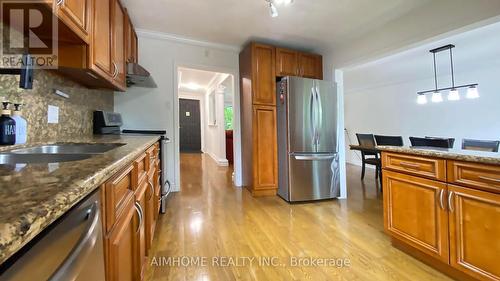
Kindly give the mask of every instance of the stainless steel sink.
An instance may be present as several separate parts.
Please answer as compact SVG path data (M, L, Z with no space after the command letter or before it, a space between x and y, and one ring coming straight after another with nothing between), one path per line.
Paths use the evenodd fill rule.
M93 156L92 154L27 154L5 153L0 153L0 165L30 164L55 163L77 161L84 160L89 158Z
M126 144L116 143L97 144L93 143L60 143L62 144L47 145L37 146L28 148L16 149L8 152L18 154L101 154Z

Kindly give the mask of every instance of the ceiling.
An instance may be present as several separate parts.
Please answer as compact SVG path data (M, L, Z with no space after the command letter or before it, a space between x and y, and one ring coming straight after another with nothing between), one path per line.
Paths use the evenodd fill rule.
M179 89L187 91L205 93L209 86L218 78L220 74L216 72L205 71L187 68L179 68Z
M362 65L344 70L344 83L347 93L367 88L378 87L418 80L433 79L433 58L429 50L438 47L449 44L454 44L453 55L457 84L466 84L478 81L469 81L467 73L472 71L500 65L500 27L500 23L495 23L443 39L394 55ZM437 53L437 62L438 76L445 76L446 80L440 79L441 86L449 86L450 62L448 52ZM428 88L434 87L431 82Z
M132 20L136 28L177 35L184 37L238 47L243 46L247 41L257 39L271 42L278 42L282 45L306 50L330 48L358 38L398 18L402 17L412 10L433 1L426 0L297 0L291 5L286 7L278 6L279 17L271 19L265 0L221 0L199 1L169 0L124 0L122 1L130 12Z

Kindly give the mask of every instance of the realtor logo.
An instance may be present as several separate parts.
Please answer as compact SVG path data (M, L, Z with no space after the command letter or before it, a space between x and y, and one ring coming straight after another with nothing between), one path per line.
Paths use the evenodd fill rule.
M52 5L45 3L41 0L21 1L17 0L1 0L1 28L2 38L0 54L1 58L0 67L7 68L21 68L23 64L30 64L34 68L57 68L58 24L57 17L54 15ZM27 61L22 59L22 54L31 54L31 60Z

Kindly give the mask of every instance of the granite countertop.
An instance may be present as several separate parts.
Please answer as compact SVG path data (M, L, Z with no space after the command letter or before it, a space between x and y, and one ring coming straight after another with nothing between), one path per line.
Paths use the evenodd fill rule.
M430 147L406 147L384 146L377 146L376 149L382 151L384 151L400 153L432 157L448 159L464 161L482 163L487 164L500 165L500 153L480 151L457 149L436 148Z
M72 207L97 188L111 176L130 163L145 150L159 140L160 136L131 136L116 135L112 136L96 136L62 139L41 143L30 143L25 145L9 146L0 147L0 153L13 149L51 143L121 143L126 144L102 154L97 155L85 160L52 164L32 164L12 166L0 165L0 200L2 208L0 215L0 264L1 264Z

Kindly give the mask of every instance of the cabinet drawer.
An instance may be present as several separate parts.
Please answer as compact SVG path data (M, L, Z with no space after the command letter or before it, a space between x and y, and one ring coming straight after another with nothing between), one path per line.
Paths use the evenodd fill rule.
M144 153L134 161L133 164L134 169L133 170L133 186L134 190L138 188L142 182L146 179L149 164L148 161L147 155L148 154Z
M453 161L448 161L448 182L450 183L462 185L494 192L500 193L500 166L496 166L476 163Z
M122 172L118 173L105 183L105 204L106 220L105 222L107 231L111 230L120 215L123 211L127 202L133 197L132 174L133 166L128 166L130 167L125 168Z
M383 152L382 155L382 164L383 168L395 171L424 177L441 181L446 181L446 164L445 160L421 157L409 155L398 154Z

